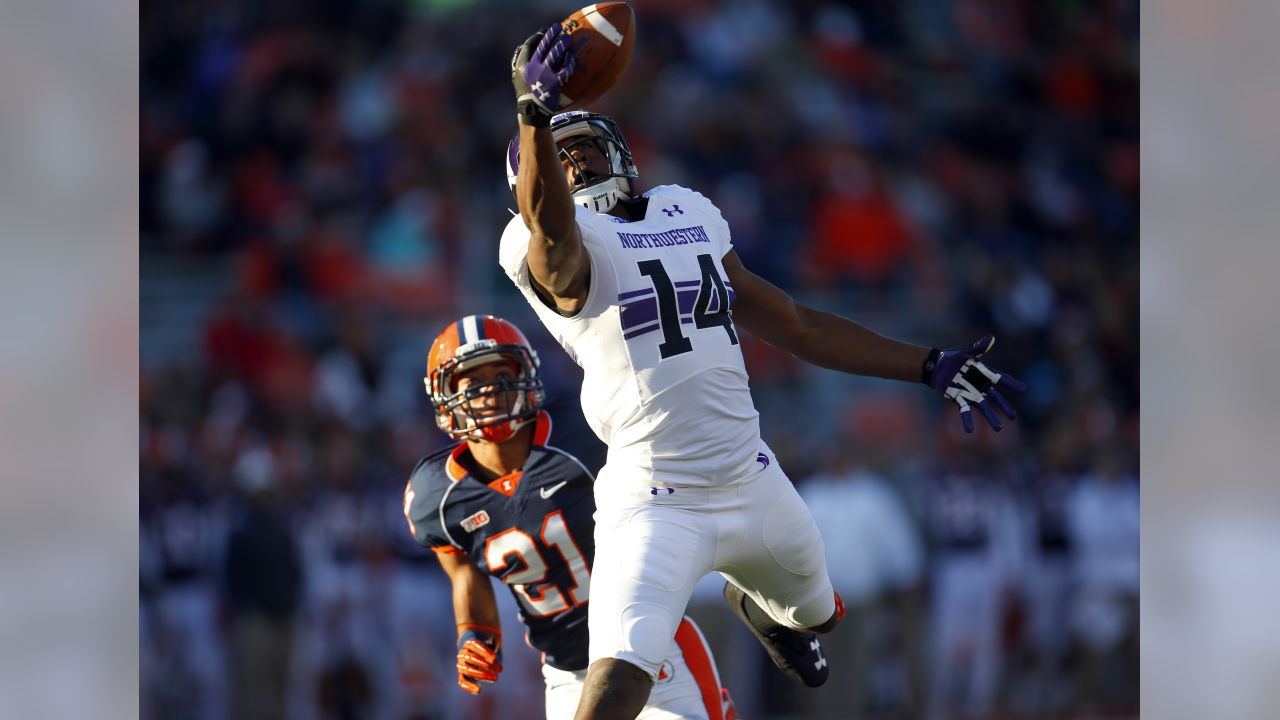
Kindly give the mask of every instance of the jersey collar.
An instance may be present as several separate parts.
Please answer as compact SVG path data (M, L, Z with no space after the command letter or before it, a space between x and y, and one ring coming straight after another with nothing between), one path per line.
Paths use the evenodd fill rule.
M459 463L458 459L468 448L465 442L455 447L450 453L446 461L446 472L451 481L457 482L463 479L468 475L468 471Z

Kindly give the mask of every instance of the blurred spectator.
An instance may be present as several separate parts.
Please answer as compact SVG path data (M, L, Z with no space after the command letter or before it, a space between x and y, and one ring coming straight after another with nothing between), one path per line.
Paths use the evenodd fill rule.
M316 479L302 514L300 532L302 559L309 587L300 630L295 700L300 717L340 718L383 711L378 704L389 700L373 689L389 672L393 659L378 651L373 588L367 560L379 528L375 496L367 494L371 480L361 459L363 449L360 435L339 422L331 422L317 431L316 461L311 471Z
M403 509L403 488L387 491L382 503L385 543L391 554L387 566L385 609L395 660L395 680L390 688L392 718L441 718L457 706L455 655L440 651L456 643L456 629L453 622L452 590L434 555L417 544L408 530Z
M452 291L449 275L444 270L448 265L439 238L441 227L444 223L436 196L423 189L413 189L394 201L373 223L368 248L370 263L372 291L398 310L410 316L420 314L425 307L442 304Z
M164 220L173 233L173 243L180 247L191 247L206 244L224 218L224 192L219 181L210 176L210 161L208 149L200 141L192 139L174 145L165 158L164 174L158 192L158 201Z
M1076 552L1075 576L1077 584L1070 615L1072 634L1082 654L1077 700L1087 708L1136 706L1136 692L1140 534L1140 511L1138 482L1129 472L1122 454L1115 447L1106 447L1099 454L1092 472L1081 479L1069 500L1069 521Z
M929 718L985 718L995 710L1002 667L1001 623L1008 597L1015 591L1021 542L1015 505L1008 489L990 470L993 460L968 449L955 452L929 494L928 525L932 548L930 685Z
M316 365L312 399L313 409L323 416L330 416L356 430L363 431L372 427L378 408L374 399L382 384L384 359L376 334L376 326L370 321L369 314L355 307L343 307L335 317L333 332L333 347L321 355Z
M1068 514L1070 501L1078 479L1074 446L1064 443L1060 437L1058 443L1044 445L1045 467L1030 479L1027 519L1030 549L1024 587L1026 616L1025 659L1027 676L1020 686L1015 686L1011 702L1023 711L1036 716L1061 714L1065 710L1072 694L1066 671L1071 631L1067 622L1073 591L1073 567L1074 547Z
M846 604L848 615L835 631L823 638L831 664L845 680L828 688L804 693L799 699L813 717L874 717L887 713L908 713L919 706L922 693L918 638L912 629L920 623L918 601L924 574L924 553L916 525L897 493L873 467L883 464L884 453L846 441L819 472L805 481L800 490L822 534L832 584Z
M158 549L158 586L155 591L154 622L150 624L155 666L161 677L156 679L156 712L161 718L180 714L204 720L228 718L228 684L224 637L220 625L221 550L225 540L225 523L222 511L184 472L168 471L160 475L156 506L145 511L141 541Z
M289 522L287 510L280 505L274 460L266 448L257 448L242 455L235 469L237 482L246 499L241 515L227 542L225 566L226 584L231 620L231 657L235 675L234 718L250 720L274 720L286 717L286 692L291 664L295 617L301 595L303 579L295 541Z
M829 177L829 188L814 204L812 236L809 252L810 280L816 287L826 288L833 286L885 288L912 279L906 275L911 264L918 261L919 247L912 230L887 193L877 171L863 159L836 148L823 158L822 168Z

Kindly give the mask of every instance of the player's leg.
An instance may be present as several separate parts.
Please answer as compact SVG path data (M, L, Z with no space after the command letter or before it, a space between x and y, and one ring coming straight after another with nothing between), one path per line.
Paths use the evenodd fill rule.
M647 702L654 680L642 669L629 661L613 658L603 658L593 662L589 667L574 720L635 720Z
M723 689L713 654L701 631L691 618L685 617L676 630L673 651L668 659L663 662L646 706L636 720L725 720L725 702Z
M671 654L675 634L696 581L710 570L714 554L715 522L700 509L705 505L705 489L677 488L674 492L650 493L644 488L627 488L612 478L604 480L608 467L597 482L596 545L589 610L590 654L591 661L576 718L635 718L645 704L663 661Z
M770 615L730 578L724 588L726 602L732 610L762 644L775 666L794 681L807 687L818 687L824 684L829 674L829 665L817 634L828 632L835 627L843 616L843 606L838 603L829 620L814 628L793 628L778 621Z
M744 541L734 554L717 559L718 568L728 581L725 588L726 602L763 645L776 666L796 682L812 688L824 684L830 671L816 634L831 631L844 615L843 607L830 582L826 569L824 544L807 507L776 462L769 462L753 475L738 482Z
M546 720L572 720L582 693L586 674L585 670L575 672L557 669L543 663L541 669L545 685L545 706Z

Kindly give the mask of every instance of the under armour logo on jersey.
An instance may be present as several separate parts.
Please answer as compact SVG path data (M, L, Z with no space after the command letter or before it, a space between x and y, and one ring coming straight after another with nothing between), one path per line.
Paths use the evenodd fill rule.
M674 493L676 489L668 487L666 488L650 487L651 494L655 496L659 494L659 490L665 490L667 495L670 495Z
M679 208L678 204L673 204L672 209L662 209L662 213L663 211L669 217L674 217L675 214L684 214L684 211Z
M770 463L768 456L763 453L758 453L756 460L757 462L761 463L764 468L768 467Z
M818 660L814 663L815 669L820 669L828 665L827 659L825 657L822 653L819 641L816 639L810 642L811 650L812 650L818 653Z

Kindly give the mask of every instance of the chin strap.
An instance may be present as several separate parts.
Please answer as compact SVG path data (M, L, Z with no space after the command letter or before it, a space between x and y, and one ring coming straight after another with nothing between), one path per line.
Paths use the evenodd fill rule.
M618 178L613 178L612 186L606 183L581 190L573 194L573 201L580 206L597 213L606 213L612 210L626 194L619 186Z
M474 428L469 430L464 437L470 440L500 443L504 442L514 436L521 429L536 419L537 415L535 413L526 417L510 419L506 421L481 428ZM493 438L485 435L486 431L494 433Z

